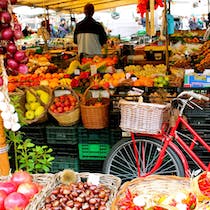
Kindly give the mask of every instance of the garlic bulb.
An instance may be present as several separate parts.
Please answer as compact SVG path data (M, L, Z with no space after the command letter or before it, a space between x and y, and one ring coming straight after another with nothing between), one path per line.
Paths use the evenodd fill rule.
M12 126L11 130L14 131L14 132L19 130L21 126L20 125L19 123L14 123Z
M5 99L5 97L3 93L1 91L0 94L0 102L3 102Z
M7 129L11 129L12 127L12 123L11 122L7 120L8 121L3 121L4 127Z

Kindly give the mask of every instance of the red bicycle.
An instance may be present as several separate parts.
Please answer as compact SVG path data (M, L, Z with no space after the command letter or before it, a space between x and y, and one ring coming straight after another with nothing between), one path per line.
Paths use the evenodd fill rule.
M189 124L183 117L183 112L187 106L194 108L195 106L202 109L193 99L209 101L209 98L201 94L196 93L192 91L183 91L175 98L170 102L170 111L175 108L180 112L173 126L168 126L167 130L163 119L164 114L167 110L167 105L157 105L148 103L128 102L124 100L120 102L121 110L121 126L122 130L129 131L131 134L131 138L127 139L122 139L113 146L104 163L102 172L115 175L121 178L123 182L138 177L136 176L143 177L153 174L184 176L190 176L191 171L190 170L188 161L186 157L186 154L192 159L201 170L206 171L210 171L210 162L204 163L194 149L197 145L210 154L210 146L205 141ZM154 113L150 115L148 121L148 114L145 116L142 110L142 106L149 107L146 111L147 113ZM191 134L187 135L179 129L181 125ZM126 114L122 112L123 106L127 106ZM137 118L137 120L144 115L140 122L134 122ZM128 125L128 121L132 121L130 125ZM141 129L137 128L139 123ZM158 109L154 110L153 105ZM184 140L188 137L188 141Z

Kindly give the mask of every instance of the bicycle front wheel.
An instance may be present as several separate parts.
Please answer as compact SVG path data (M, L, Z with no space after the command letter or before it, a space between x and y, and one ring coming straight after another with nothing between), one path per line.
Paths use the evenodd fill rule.
M123 182L131 180L138 177L138 173L134 151L133 147L133 143L131 139L122 139L114 145L104 162L103 169L103 173L115 175L122 179ZM141 137L140 139L136 139L136 144L138 152L138 157L140 165L140 169L141 177L151 171L155 164L161 150L163 142L159 140L153 138L147 137ZM162 163L158 170L154 173L161 175L169 175L184 176L184 169L182 165L182 162L176 153L169 146L167 149Z

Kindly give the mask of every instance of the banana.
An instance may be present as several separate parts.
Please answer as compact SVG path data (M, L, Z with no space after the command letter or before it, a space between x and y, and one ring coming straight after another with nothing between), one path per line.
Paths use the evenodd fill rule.
M71 85L71 81L73 81L69 78L63 78L59 80L59 85L64 86L70 86Z

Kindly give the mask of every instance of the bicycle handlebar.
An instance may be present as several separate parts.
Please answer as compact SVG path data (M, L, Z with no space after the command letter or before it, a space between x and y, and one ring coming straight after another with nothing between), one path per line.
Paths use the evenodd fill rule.
M199 100L209 101L209 97L207 97L201 94L196 93L192 91L184 91L182 92L176 97L179 98L185 95L192 97Z

